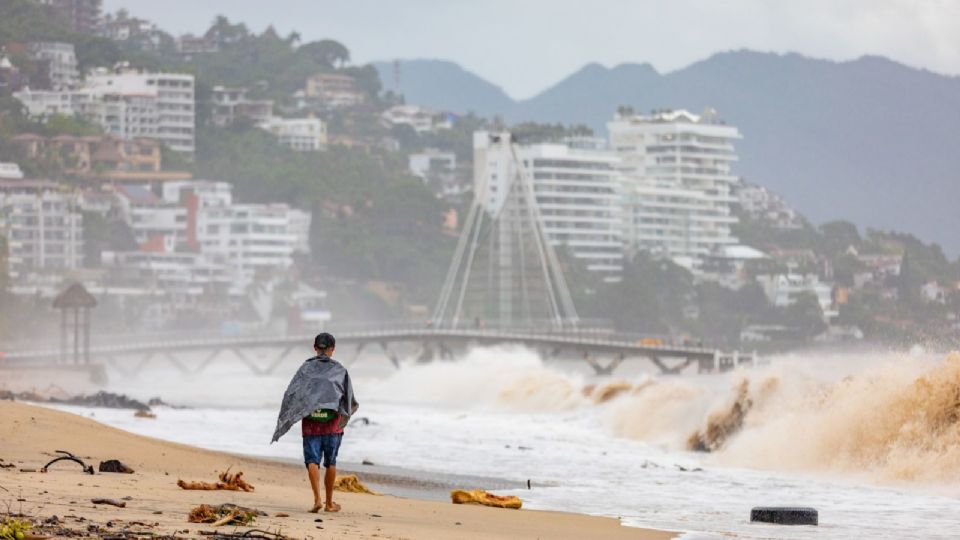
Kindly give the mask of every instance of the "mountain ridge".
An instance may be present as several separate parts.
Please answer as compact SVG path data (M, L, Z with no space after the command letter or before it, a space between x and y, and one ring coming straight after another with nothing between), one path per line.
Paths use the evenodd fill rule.
M737 145L740 160L734 170L748 181L770 188L815 222L846 218L860 226L908 232L939 243L952 255L960 254L960 237L951 233L960 228L960 214L954 206L960 199L960 153L953 148L960 135L960 77L939 74L871 54L844 61L812 59L796 53L771 53L743 50L721 52L669 73L660 73L647 63L624 63L610 68L590 63L529 99L513 100L495 85L473 76L490 86L471 86L471 78L443 76L435 71L441 64L412 71L413 63L401 62L401 90L409 102L463 113L432 97L433 93L460 96L456 103L486 117L499 116L512 123L527 121L588 125L600 134L618 106L629 105L640 111L664 108L685 108L697 113L707 107L715 108L722 119L739 128L744 137ZM430 80L430 93L417 90Z

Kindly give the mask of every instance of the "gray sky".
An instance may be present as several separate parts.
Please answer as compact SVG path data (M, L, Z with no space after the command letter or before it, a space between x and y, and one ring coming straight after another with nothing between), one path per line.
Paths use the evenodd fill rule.
M306 41L330 37L346 44L356 64L376 60L427 58L449 59L496 84L518 99L534 95L591 61L610 66L626 62L649 62L662 72L675 70L717 52L742 48L778 52L797 52L813 57L846 60L866 54L883 55L906 64L952 75L960 75L960 0L368 0L104 0L104 8L110 12L123 7L173 33L201 33L220 12L258 32L272 23L282 35L296 29Z

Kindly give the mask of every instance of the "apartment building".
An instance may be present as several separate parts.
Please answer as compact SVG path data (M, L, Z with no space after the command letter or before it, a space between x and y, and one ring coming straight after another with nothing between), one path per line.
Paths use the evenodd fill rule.
M71 270L83 266L83 219L76 207L76 198L71 193L60 190L52 181L14 180L0 180L0 234L8 240L9 256L8 260L11 277L15 278L35 270Z
M408 168L411 173L420 178L438 194L446 198L458 197L470 189L462 180L463 174L458 174L456 154L432 148L428 148L420 152L410 154L408 158Z
M100 69L93 72L87 77L86 88L95 95L102 96L104 103L123 103L124 107L116 112L127 115L119 119L114 114L104 113L100 120L109 132L128 138L148 135L140 131L154 124L155 128L149 136L156 139L171 149L192 156L195 150L195 137L194 76L189 74L149 73L126 69L114 71Z
M737 187L736 194L740 207L744 213L754 219L765 221L771 227L782 230L797 230L803 228L804 224L803 219L798 212L788 206L784 200L764 187L744 183Z
M215 86L212 91L211 100L212 105L211 122L220 127L230 125L238 118L245 118L257 123L265 122L273 118L274 100L255 100L248 97L248 88L235 88L220 86Z
M122 185L117 187L117 192L120 210L124 219L132 229L134 237L141 251L156 252L172 252L187 245L187 208L181 205L169 202L155 195L146 185Z
M62 91L48 90L35 90L27 86L13 93L14 97L18 99L26 109L28 115L32 118L43 120L55 115L74 116L78 111L77 103L84 98L78 92L66 90Z
M13 180L24 178L24 174L18 164L13 162L0 162L0 179Z
M611 149L622 159L619 166L624 175L626 226L626 243L630 251L643 250L670 257L679 264L696 271L705 257L719 248L738 243L730 228L737 221L731 207L737 200L731 190L740 180L732 173L731 165L738 159L732 142L741 138L738 129L720 122L712 110L700 115L680 110L655 112L649 115L617 115L608 125Z
M355 79L349 75L334 73L320 73L309 77L306 81L303 97L307 100L314 100L325 107L334 109L359 105L365 101L365 95L358 87Z
M58 42L34 42L29 44L28 49L31 57L36 61L43 63L47 66L48 86L50 90L65 90L75 88L79 82L79 74L78 63L73 44Z
M327 144L327 136L326 125L318 118L289 118L272 117L260 123L259 127L271 133L280 144L298 151L318 151L324 149Z
M838 312L833 305L833 283L824 282L815 274L801 274L787 273L784 274L757 275L757 282L763 289L770 304L779 307L786 307L795 303L801 294L811 294L815 296L826 319L837 316Z
M623 268L623 222L619 172L620 158L610 152L572 148L563 144L542 144L524 145L513 143L510 133L493 133L482 131L474 133L474 190L478 199L488 212L496 215L503 206L515 178L523 174L532 183L542 225L547 237L554 246L565 246L573 256L584 261L589 270L602 273L607 281L617 281Z
M294 253L309 253L309 233L311 217L309 213L294 209L285 204L234 204L232 194L232 186L226 182L198 181L170 182L163 185L163 199L168 204L176 204L186 209L186 233L187 245L203 253L223 259L242 281L250 281L257 272L272 272L292 267Z
M50 6L75 32L93 33L97 29L99 24L102 6L102 0L36 0L38 3Z
M448 115L441 113L416 105L409 105L405 104L391 107L381 114L381 123L388 128L404 125L410 127L418 133L428 133L443 129L448 129L452 128L452 122Z
M122 68L114 71L100 68L90 73L82 87L75 90L53 91L35 91L28 88L15 92L14 96L24 104L32 118L45 118L54 114L79 115L103 127L106 132L127 140L139 137L155 139L173 150L192 156L195 150L194 76L187 74L148 73Z
M115 41L125 42L127 45L143 51L158 51L164 43L164 33L155 24L143 19L128 16L120 11L116 16L109 14L105 15L100 26L100 35Z

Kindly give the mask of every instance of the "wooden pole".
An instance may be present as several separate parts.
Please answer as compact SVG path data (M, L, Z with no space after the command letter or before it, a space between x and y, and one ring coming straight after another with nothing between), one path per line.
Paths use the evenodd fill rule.
M74 332L73 336L74 352L73 356L74 364L79 364L80 356L79 346L80 346L80 308L73 308L74 316Z
M66 309L61 308L61 317L60 340L60 363L67 363L67 316Z
M89 307L84 307L84 342L83 346L84 358L84 363L89 365L90 361L90 349L91 311Z

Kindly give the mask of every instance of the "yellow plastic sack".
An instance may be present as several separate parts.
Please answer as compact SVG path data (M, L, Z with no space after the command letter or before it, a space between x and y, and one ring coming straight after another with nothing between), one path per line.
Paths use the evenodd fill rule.
M520 509L522 505L522 501L517 497L513 496L498 496L479 489L469 491L461 490L451 490L451 499L454 504L477 504L492 507L514 509Z

